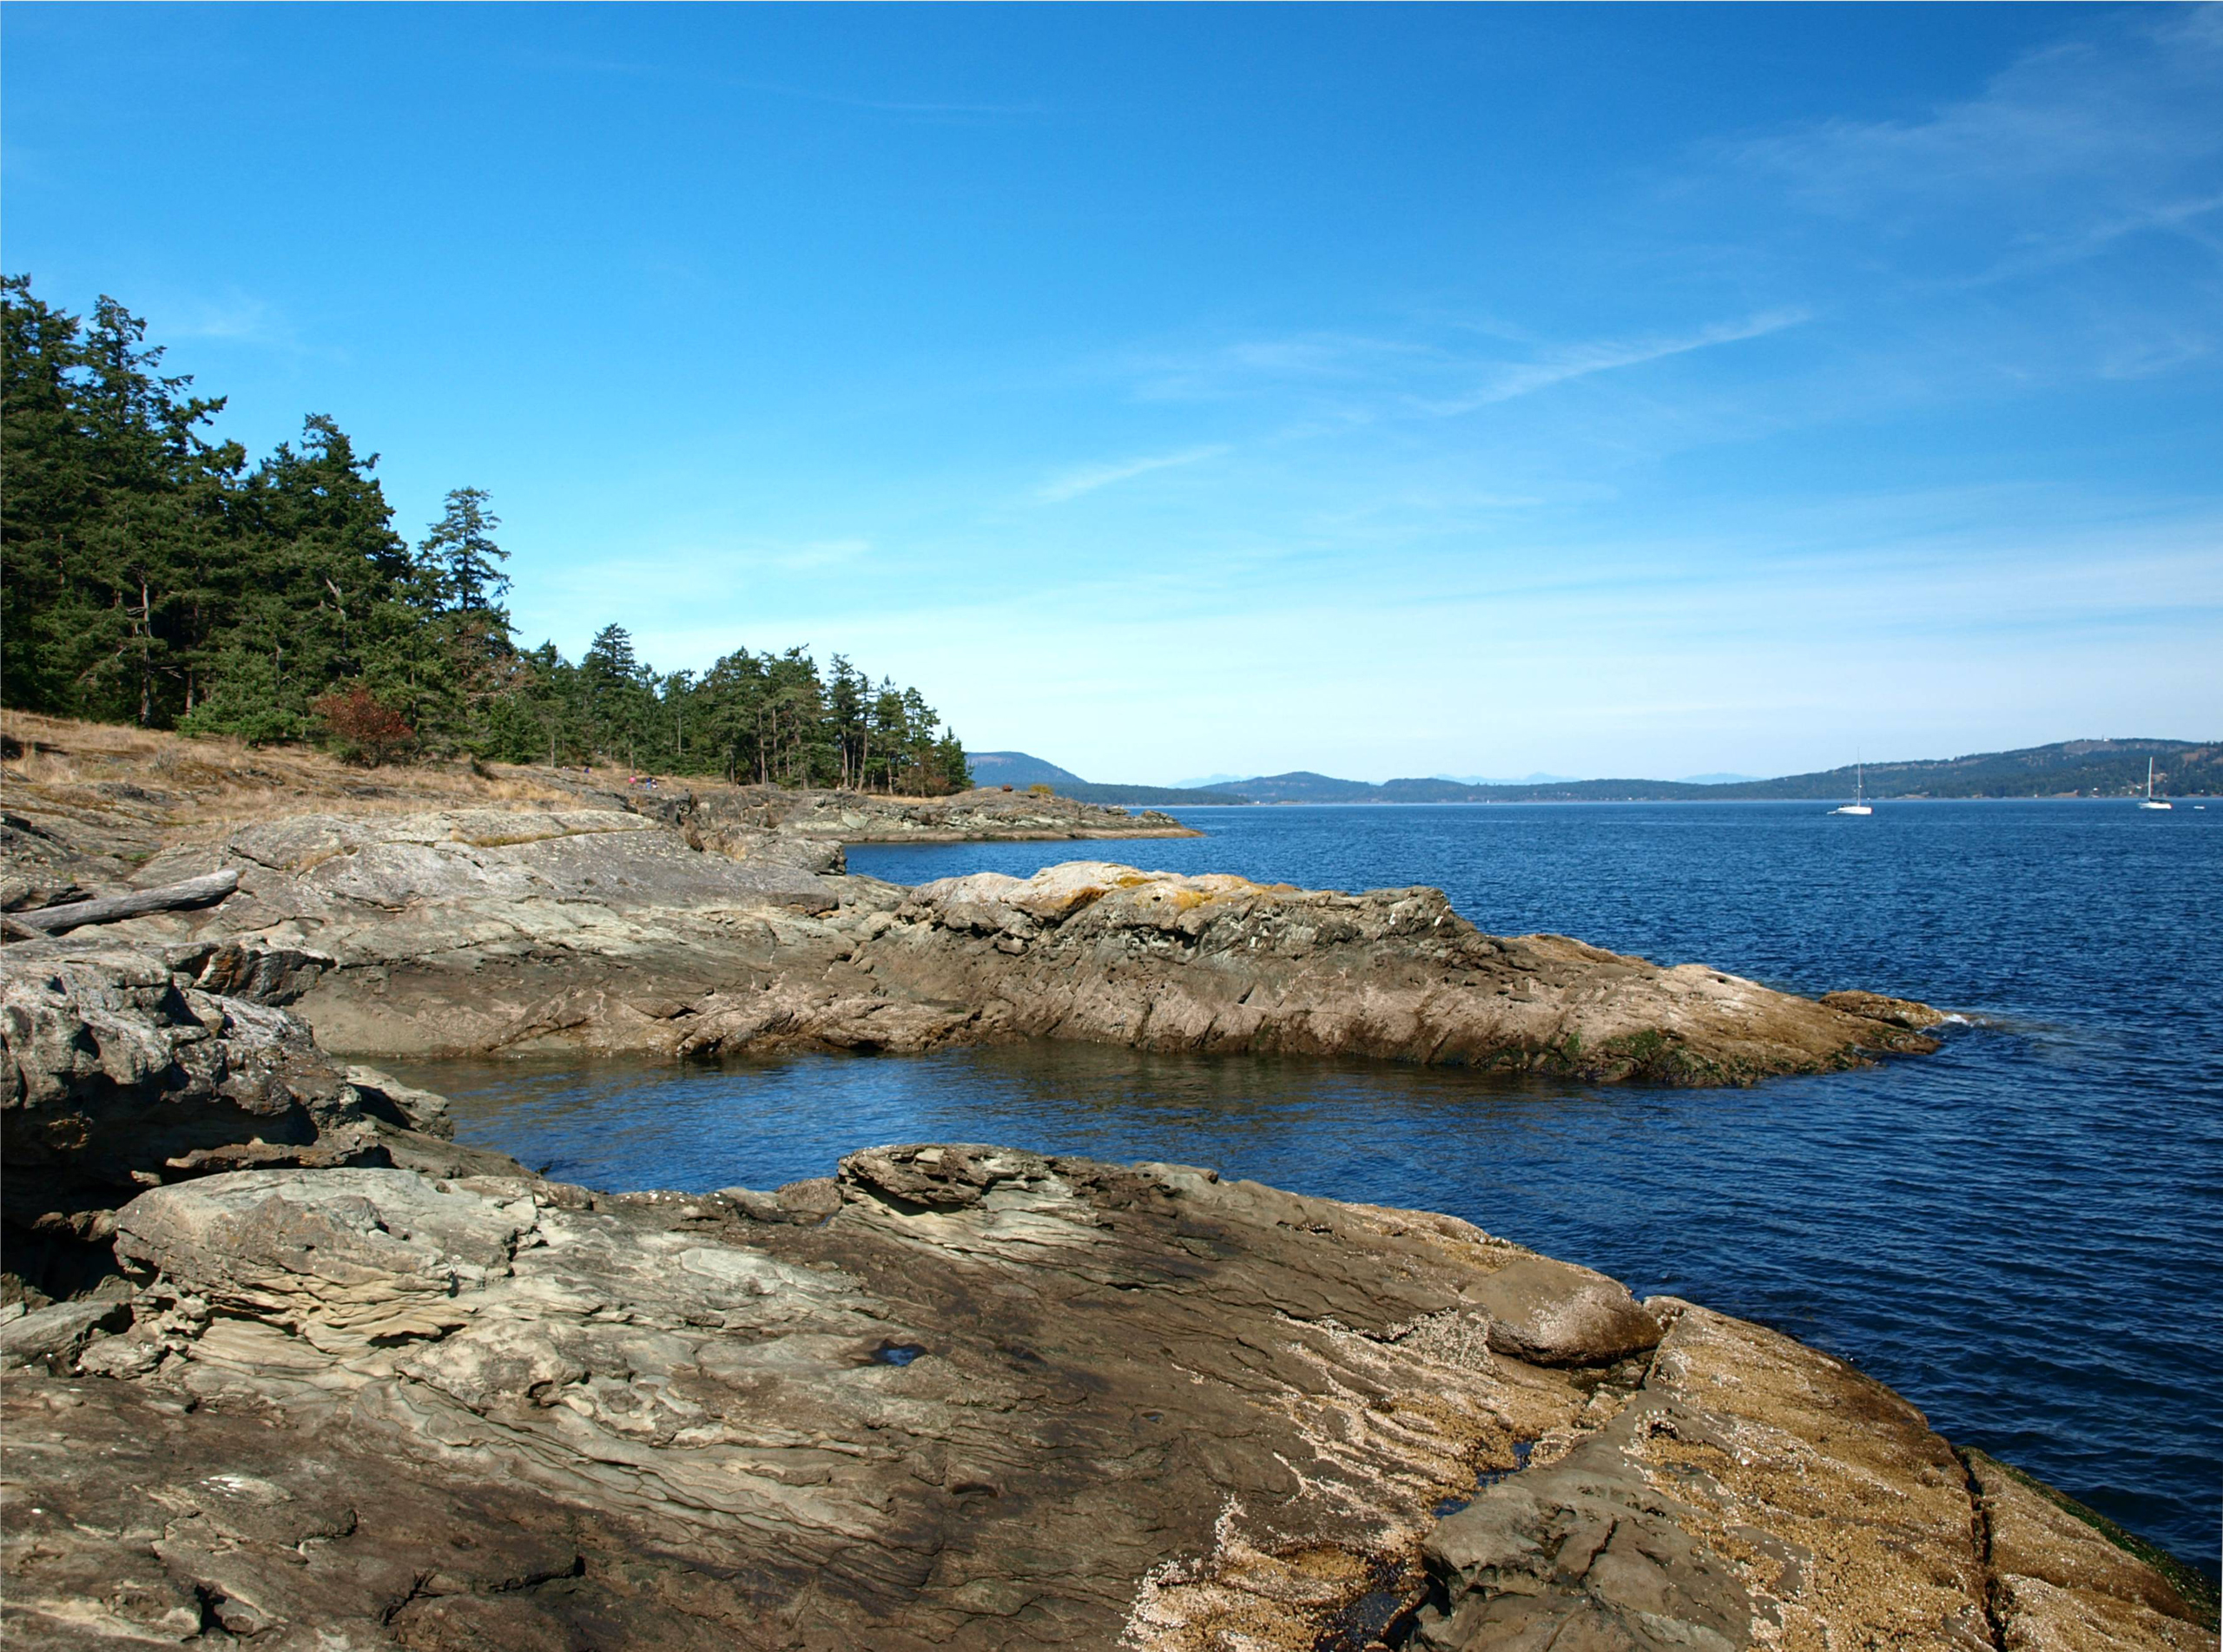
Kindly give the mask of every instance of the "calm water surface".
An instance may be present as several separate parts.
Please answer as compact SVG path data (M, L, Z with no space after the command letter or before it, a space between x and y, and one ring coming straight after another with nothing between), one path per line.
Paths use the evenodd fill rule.
M1543 1251L1780 1327L1851 1359L1914 1399L1946 1435L2022 1464L2213 1574L2223 1471L2223 806L2147 815L2121 803L1883 804L1871 819L1833 819L1811 804L1270 807L1181 811L1204 839L853 849L851 870L907 883L986 868L1021 874L1081 854L1329 888L1438 884L1486 931L1555 930L1665 961L1699 960L1803 992L1854 985L1917 997L1983 1018L1936 1055L1867 1071L1719 1091L1517 1083L1442 1070L1258 1059L1185 1059L1055 1045L913 1058L827 1056L715 1068L524 1063L420 1065L411 1075L458 1100L460 1135L601 1188L763 1186L828 1172L840 1155L875 1142L963 1138L1112 1158L1185 1160L1310 1193L1450 1211Z

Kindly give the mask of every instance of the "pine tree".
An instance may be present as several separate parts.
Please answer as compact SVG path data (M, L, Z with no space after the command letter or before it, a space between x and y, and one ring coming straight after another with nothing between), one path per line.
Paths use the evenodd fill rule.
M421 554L438 569L440 597L447 609L465 612L496 612L511 584L500 565L510 555L491 538L501 521L485 509L490 495L475 486L455 489L446 496L445 512L419 547Z

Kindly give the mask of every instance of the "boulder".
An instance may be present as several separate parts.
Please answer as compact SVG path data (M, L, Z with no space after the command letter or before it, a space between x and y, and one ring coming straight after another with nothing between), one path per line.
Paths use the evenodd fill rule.
M114 1208L145 1188L238 1169L392 1163L394 1147L422 1137L437 1153L448 1126L443 1100L366 1068L346 1068L329 1060L302 1023L280 1008L200 988L212 958L188 948L177 972L164 955L103 941L65 940L9 947L0 956L0 1219L5 1221L7 1296L36 1301L87 1289L113 1270ZM240 979L278 979L285 967L266 968L253 949L234 944L219 955Z
M1606 1366L1655 1346L1660 1339L1660 1326L1619 1282L1581 1267L1535 1256L1516 1261L1490 1277L1477 1288L1476 1298L1490 1315L1489 1346L1497 1352L1548 1366Z

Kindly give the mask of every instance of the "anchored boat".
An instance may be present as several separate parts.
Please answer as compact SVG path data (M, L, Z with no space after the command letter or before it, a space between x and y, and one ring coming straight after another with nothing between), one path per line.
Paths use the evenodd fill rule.
M2173 805L2165 798L2158 799L2154 796L2154 759L2149 756L2146 794L2138 806L2141 810L2171 811Z
M1856 799L1851 802L1839 806L1829 813L1837 815L1868 816L1873 813L1873 808L1864 801L1864 767L1857 762Z

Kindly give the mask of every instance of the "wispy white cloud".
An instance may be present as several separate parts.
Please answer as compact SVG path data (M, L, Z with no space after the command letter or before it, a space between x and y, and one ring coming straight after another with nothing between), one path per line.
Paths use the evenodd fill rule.
M1439 346L1422 339L1310 331L1278 337L1241 339L1185 349L1147 352L1115 365L1114 371L1131 378L1135 393L1144 400L1201 401L1243 398L1267 386L1301 385L1318 394L1363 393L1394 373L1439 372L1452 358Z
M1472 392L1447 400L1423 400L1415 404L1419 411L1440 416L1452 416L1527 395L1590 375L1628 368L1723 345L1749 340L1797 326L1810 318L1805 309L1775 309L1737 321L1713 324L1685 332L1629 339L1586 342L1547 353L1533 361L1509 365L1495 370Z
M1940 105L1919 118L1881 122L1829 121L1717 146L1699 157L1703 174L1771 183L1807 209L1866 222L1884 240L1933 254L1942 247L1982 247L1985 275L1999 276L2102 253L2131 234L2168 234L2214 250L2213 165L2223 145L2223 9L2210 6L2111 23L2028 54L1992 78L1978 95Z
M1224 455L1231 450L1224 444L1200 445L1174 452L1079 468L1051 479L1037 490L1034 497L1041 503L1059 503L1152 472L1196 464Z
M1093 778L1148 780L1240 764L1252 773L1301 767L1375 778L1441 770L1684 773L1726 767L1758 773L1823 767L1857 744L1912 756L2031 743L2073 731L2213 734L2186 719L2215 703L2223 676L2200 642L2223 613L2223 567L2212 554L2222 518L2208 507L2146 518L2105 501L2042 489L2017 498L1817 498L1802 510L1568 540L1561 529L1523 530L1499 557L1347 571L1325 582L1231 584L1205 563L861 608L822 588L783 615L780 636L837 638L861 661L920 683L972 743L1036 751ZM1058 635L1059 668L1019 698L979 636ZM1476 697L1475 659L1490 661L1492 693ZM1460 638L1458 648L1414 647L1415 638ZM1336 661L1362 661L1362 687Z
M1786 305L1699 325L1553 344L1531 336L1508 350L1508 330L1501 326L1465 326L1441 317L1415 321L1411 334L1309 332L1215 345L1180 353L1161 352L1136 357L1131 365L1136 394L1147 400L1253 403L1272 423L1252 439L1260 446L1285 446L1369 426L1404 421L1451 418L1597 375L1626 371L1798 327L1812 318L1807 307ZM1124 477L1126 467L1106 467L1052 484L1057 497ZM1140 463L1139 470L1189 458L1185 454Z
M755 553L752 560L787 571L803 572L851 563L870 554L872 543L868 539L852 536L807 543Z

